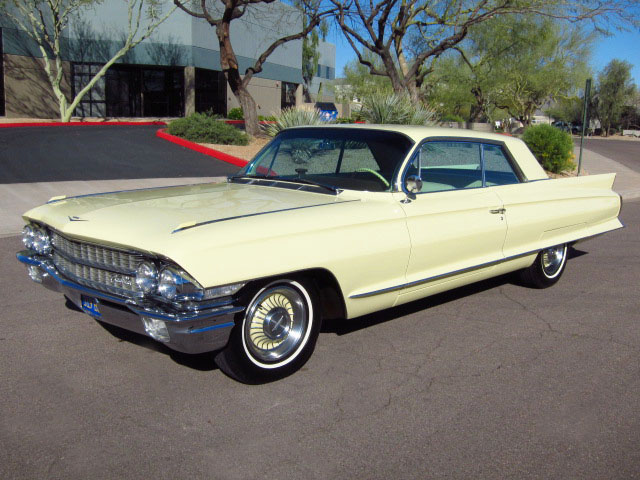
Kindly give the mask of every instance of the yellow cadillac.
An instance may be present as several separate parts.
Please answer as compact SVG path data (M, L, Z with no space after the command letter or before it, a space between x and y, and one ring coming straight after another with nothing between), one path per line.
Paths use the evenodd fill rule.
M294 128L281 132L244 168L225 182L55 198L25 214L24 249L16 255L26 265L31 279L61 293L96 320L147 335L173 349L190 353L217 351L216 361L224 372L245 383L278 379L302 367L313 351L324 318L350 319L494 276L517 271L528 285L541 289L556 284L565 269L568 247L579 241L620 228L621 199L612 189L614 174L550 180L523 142L513 137L460 130L413 127L362 125Z

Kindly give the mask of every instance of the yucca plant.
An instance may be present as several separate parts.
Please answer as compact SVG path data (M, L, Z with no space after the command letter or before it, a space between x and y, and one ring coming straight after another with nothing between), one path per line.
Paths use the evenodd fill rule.
M421 103L414 103L409 94L387 93L378 92L367 96L363 100L360 114L368 123L379 124L429 125L433 125L436 117L436 111Z
M282 130L290 127L310 125L323 125L329 123L321 119L321 112L316 109L313 110L299 109L293 107L283 109L279 115L276 115L274 123L269 124L263 127L266 134L273 137Z

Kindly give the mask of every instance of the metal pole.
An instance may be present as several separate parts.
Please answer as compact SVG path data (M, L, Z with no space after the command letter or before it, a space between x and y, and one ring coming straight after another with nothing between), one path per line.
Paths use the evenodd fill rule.
M582 126L580 146L577 176L579 176L581 171L582 158L583 154L583 144L587 120L588 105L589 101L591 84L591 79L587 79L586 82L584 96L583 112L582 119Z

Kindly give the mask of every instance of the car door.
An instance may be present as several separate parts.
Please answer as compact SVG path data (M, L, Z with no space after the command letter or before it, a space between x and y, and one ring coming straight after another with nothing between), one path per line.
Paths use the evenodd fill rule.
M407 198L400 203L406 215L406 220L411 242L411 251L406 273L407 286L402 293L414 292L441 282L448 281L453 276L472 274L481 266L503 259L502 250L507 228L501 201L492 188L484 188L483 153L482 143L473 141L438 140L426 142L418 149L405 175L419 174L422 181L422 188L413 199Z

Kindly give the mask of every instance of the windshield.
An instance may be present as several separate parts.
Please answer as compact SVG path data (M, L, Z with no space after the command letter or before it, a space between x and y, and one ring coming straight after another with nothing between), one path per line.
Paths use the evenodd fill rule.
M239 172L239 176L264 177L295 182L325 185L338 189L348 189L364 191L388 191L392 190L394 176L413 144L411 140L399 133L386 131L342 128L320 127L292 129L283 131L255 157L253 161Z

